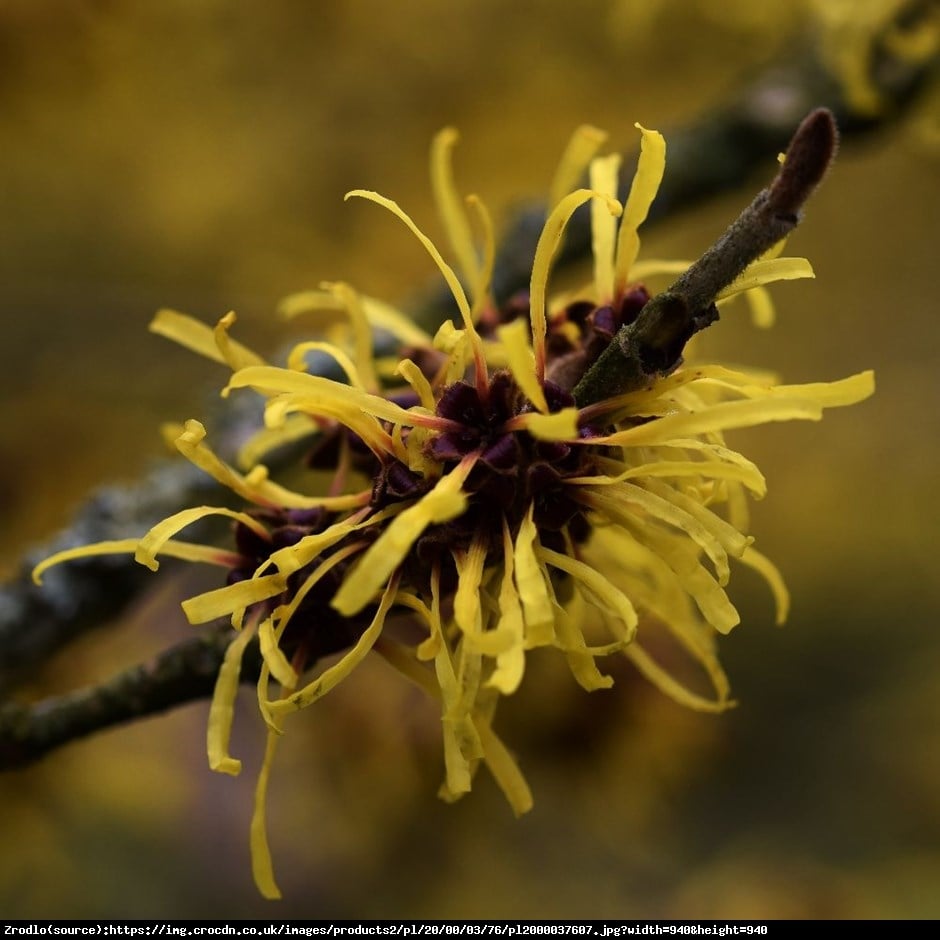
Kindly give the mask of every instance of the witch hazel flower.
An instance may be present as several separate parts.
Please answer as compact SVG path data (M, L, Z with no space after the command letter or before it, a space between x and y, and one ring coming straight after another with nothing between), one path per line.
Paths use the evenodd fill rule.
M200 506L176 513L137 539L86 546L50 557L35 570L94 553L128 552L155 571L162 556L212 564L227 570L226 583L182 603L193 625L229 617L234 633L217 681L207 727L211 769L237 775L242 765L228 749L243 654L256 638L262 655L257 698L268 734L251 827L253 874L262 895L279 897L265 830L267 783L276 748L292 716L327 694L373 652L427 692L440 710L444 773L441 795L450 801L469 791L479 765L487 766L516 814L532 808L532 794L512 753L493 729L497 704L521 686L530 650L549 646L565 658L574 680L588 692L611 687L604 659L622 655L665 694L692 709L717 713L733 705L715 640L735 627L740 617L726 591L734 564L753 568L767 581L782 623L789 603L782 577L748 534L747 499L767 492L763 473L725 441L726 431L775 421L820 419L825 408L857 403L874 392L870 371L831 383L783 385L758 372L681 361L687 340L718 317L716 304L742 293L765 326L773 314L765 283L813 275L806 259L777 257L796 210L822 171L806 170L805 139L825 133L818 118L792 145L779 180L754 201L754 212L773 214L749 254L738 251L730 268L709 260L702 289L702 263L639 261L639 231L665 171L663 136L642 127L639 164L624 205L617 200L619 157L595 157L604 137L592 127L577 132L556 174L551 209L536 249L527 300L500 308L489 294L495 253L490 216L478 198L461 199L452 179L453 130L443 131L432 144L431 185L457 270L401 207L375 192L350 192L394 214L429 255L451 290L460 317L430 336L394 308L338 282L286 299L286 314L317 313L329 323L318 338L295 345L284 366L272 365L230 337L233 313L212 328L173 310L158 312L151 329L232 369L223 396L249 389L264 399L264 424L231 466L210 449L204 425L192 419L173 435L178 451L245 501L245 509ZM548 295L552 262L572 213L591 204L594 279L584 289L556 299ZM332 473L327 492L309 493L272 480L263 460L279 446L309 441L307 464ZM665 635L698 666L711 692L686 684L652 654L647 638ZM233 543L225 548L180 541L178 533L213 514L232 519ZM639 279L656 272L681 275L671 290L652 298ZM307 372L310 354L333 360L341 379ZM395 354L373 348L376 329L394 338ZM316 672L319 659L342 652L333 664ZM575 188L587 169L590 188Z

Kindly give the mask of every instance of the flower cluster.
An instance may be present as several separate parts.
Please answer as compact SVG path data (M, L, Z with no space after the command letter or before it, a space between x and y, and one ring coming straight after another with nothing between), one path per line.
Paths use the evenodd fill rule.
M203 424L191 420L174 435L178 451L246 501L245 510L205 506L180 511L137 539L70 550L47 560L36 570L89 553L128 552L154 570L162 556L216 564L228 570L227 584L183 602L184 614L194 625L229 616L235 633L219 676L209 716L208 749L211 768L234 775L241 769L228 744L243 652L257 636L263 659L257 695L269 736L251 831L254 875L262 894L278 897L265 832L265 796L273 752L291 714L319 700L373 650L439 702L445 771L442 795L451 800L468 791L477 766L485 763L517 814L529 810L533 797L515 760L492 727L498 700L520 687L530 649L552 647L566 659L575 680L588 691L611 686L603 658L623 654L662 691L688 707L716 713L730 706L728 683L716 656L716 637L737 625L739 616L726 591L733 561L757 570L771 587L780 621L786 616L787 592L777 571L748 536L747 497L765 495L765 478L752 462L726 445L724 432L771 421L820 418L824 407L857 403L874 390L870 372L832 383L781 386L765 375L713 365L683 365L640 387L579 407L572 392L619 328L636 320L650 296L639 280L654 273L682 271L688 263L639 261L639 230L665 171L665 144L660 134L642 128L639 166L625 204L617 201L619 158L594 156L603 136L589 127L577 133L556 175L552 208L536 249L528 296L500 309L489 294L494 252L489 216L478 198L460 199L452 179L452 130L435 138L431 162L435 197L458 271L397 204L371 191L348 194L383 206L410 229L447 281L460 315L431 336L390 306L336 282L285 301L285 312L330 311L331 326L317 339L295 345L284 367L269 364L230 337L232 313L212 328L172 310L158 313L152 329L232 369L224 394L248 388L265 398L264 425L232 466L210 449ZM586 288L548 301L551 264L572 213L591 202L595 276ZM328 492L314 495L274 482L262 460L280 446L310 439L309 463L333 473ZM744 293L762 323L772 315L765 282L813 275L804 259L766 257L753 264L718 299ZM667 631L710 680L711 695L684 685L651 655L643 637L656 630ZM232 517L235 535L230 549L179 541L178 532L212 514ZM307 372L310 354L330 357L343 374L342 382ZM395 356L377 355L372 344L377 330L395 338ZM322 656L340 652L339 660L304 680ZM589 164L590 189L573 188Z

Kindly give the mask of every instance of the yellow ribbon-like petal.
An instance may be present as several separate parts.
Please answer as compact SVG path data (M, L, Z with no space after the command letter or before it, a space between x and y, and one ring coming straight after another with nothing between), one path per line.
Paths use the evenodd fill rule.
M358 374L362 377L361 382L352 382L372 392L379 392L380 384L376 375L373 356L372 329L359 295L351 286L343 282L324 282L321 286L339 300L348 314L353 332L354 356Z
M517 533L514 550L514 575L519 598L523 607L526 635L526 645L531 648L549 644L554 641L554 613L546 582L547 574L536 553L537 529L534 522L534 506L530 506Z
M360 306L372 326L386 331L404 344L424 348L431 347L431 337L413 322L410 317L383 301L359 293ZM344 310L342 302L333 294L325 290L308 290L295 293L283 299L278 306L278 313L287 318L293 318L305 313L336 312Z
M638 165L624 210L620 226L615 265L615 294L621 293L629 281L632 267L638 255L640 242L637 230L645 220L657 193L664 174L666 146L665 140L659 132L646 129L637 122L636 127L641 133L641 148Z
M466 329L473 345L475 358L482 366L485 362L481 340L473 323L471 308L464 290L453 269L446 263L433 243L417 226L408 214L403 211L397 203L375 192L362 190L352 190L343 198L358 197L374 202L388 210L403 222L422 245L434 261L448 285L456 302Z
M519 816L531 810L534 803L531 791L515 760L502 742L489 725L481 724L477 727L483 750L483 757L497 784L507 799L515 815Z
M514 559L512 539L508 526L504 519L503 526L503 573L498 601L499 613L497 632L510 636L510 642L506 648L497 655L496 667L488 681L488 685L497 689L504 695L509 695L516 691L523 677L525 665L525 633L523 615L519 593L514 582Z
M465 554L455 554L458 578L457 588L454 598L454 619L459 629L466 635L476 635L482 633L482 614L480 590L487 553L487 540L483 537L475 537L469 549Z
M320 506L327 508L342 509L361 503L358 496L322 497L309 497L292 491L267 479L267 469L257 465L248 475L243 475L223 461L204 443L207 429L197 420L188 420L185 425L185 429L175 442L177 449L194 464L231 490L249 501L259 505L280 508L312 508Z
M446 234L457 259L465 281L469 284L478 284L481 266L474 244L471 229L463 203L454 181L452 159L453 148L460 136L454 128L448 127L439 132L433 139L431 154L431 180L435 203Z
M546 308L547 283L552 261L561 242L564 230L572 214L582 205L592 198L597 198L603 201L612 215L619 216L623 208L617 200L589 189L579 189L560 200L547 219L537 243L530 281L530 314L536 375L540 382L544 378L545 362L545 338L547 329Z
M139 549L140 539L129 539L105 541L63 550L55 553L36 565L32 572L32 578L35 584L40 585L44 574L49 568L68 561L111 554L134 554ZM187 561L202 562L228 567L232 567L242 559L238 554L210 546L171 540L164 543L160 550L162 554Z
M769 586L775 601L776 609L776 622L778 626L783 624L788 617L790 604L790 595L779 569L765 556L749 545L739 560L747 566L758 572Z
M363 660L372 647L382 630L388 611L392 605L397 587L397 579L392 579L387 586L372 621L360 637L355 646L342 657L339 662L327 669L319 676L303 688L280 700L269 703L271 714L277 717L308 707L330 691L352 672L355 667Z
M529 339L529 326L524 319L518 319L498 328L497 333L505 355L507 365L517 384L532 404L543 414L547 414L549 410L542 385L536 374L534 354Z
M484 203L476 195L472 194L466 197L467 204L476 217L483 236L483 257L476 280L472 284L472 294L473 300L472 313L474 322L478 321L480 315L490 301L489 297L496 255L496 245L494 227L491 216Z
M692 710L709 713L721 713L735 706L735 702L725 699L710 700L691 691L657 664L648 653L634 642L623 651L645 677L662 692L679 704Z
M775 281L808 278L814 278L815 274L808 260L804 258L790 257L788 258L774 258L755 261L746 268L744 272L730 284L717 293L716 299L721 300Z
M188 315L169 309L160 309L154 317L149 326L150 331L169 339L188 349L214 361L224 364L230 359L246 365L251 364L263 364L263 358L246 347L225 337L225 352L220 348L217 331L206 324ZM228 319L225 329L234 319Z
M578 187L592 159L608 137L606 132L593 126L585 124L577 127L568 142L557 167L550 186L548 196L549 209L553 208L568 194Z
M224 361L233 371L253 365L265 365L265 359L230 338L229 331L237 319L235 312L231 311L219 320L213 331L214 341Z
M214 771L236 776L241 772L242 762L230 756L229 747L235 700L237 695L243 654L255 631L247 626L236 635L226 650L217 678L210 707L207 728L207 750L210 769Z
M593 597L601 608L609 611L614 621L623 627L617 632L623 641L631 642L636 632L638 624L638 616L632 603L616 586L597 570L576 559L540 546L538 552L539 558L548 564L571 575L579 587Z
M506 430L515 430L524 429L535 438L548 441L569 441L578 438L578 409L572 407L548 414L542 414L531 412L516 416L506 423Z
M259 629L259 643L262 656L269 669L272 676L286 689L295 689L299 678L296 672L278 645L278 635L280 631L275 631L275 619L272 615L264 620Z
M267 454L278 448L313 436L319 432L317 426L310 416L303 414L293 414L278 428L259 428L239 449L236 459L237 466L243 471L249 471ZM173 434L174 440L180 433Z
M640 446L652 444L666 444L673 438L753 426L777 421L798 420L820 420L822 416L822 406L814 401L798 399L727 402L705 408L698 412L683 413L679 412L600 438L591 439L591 443L621 446Z
M201 594L182 602L182 608L189 622L194 625L207 622L222 616L243 610L253 604L273 597L283 592L286 588L286 579L279 574L256 577Z
M591 203L592 256L593 254L595 300L597 304L609 303L614 298L614 270L617 228L616 219L598 199ZM613 154L606 157L594 159L590 165L590 188L614 200L617 196L618 178L621 159L619 154Z
M339 589L331 604L339 612L347 616L356 614L371 601L377 591L401 563L414 544L429 525L443 523L461 514L466 506L466 496L460 489L472 466L472 462L466 461L438 481L434 488L392 520L389 526L365 553Z
M165 553L166 545L174 535L182 529L208 516L222 516L231 518L255 532L261 539L267 541L271 538L265 526L256 519L245 513L222 507L212 507L202 506L181 511L163 520L152 528L139 540L135 553L135 560L151 570L158 571L159 563L156 557L158 553Z
M290 370L306 372L308 367L306 360L307 353L316 351L326 353L338 364L345 374L350 385L364 390L365 388L354 363L346 353L334 344L320 341L303 341L293 346L288 356L287 366Z
M250 829L250 840L252 871L255 883L262 896L270 900L278 900L282 896L275 880L266 827L266 798L271 769L279 737L280 736L269 728L262 767L256 784L253 814Z

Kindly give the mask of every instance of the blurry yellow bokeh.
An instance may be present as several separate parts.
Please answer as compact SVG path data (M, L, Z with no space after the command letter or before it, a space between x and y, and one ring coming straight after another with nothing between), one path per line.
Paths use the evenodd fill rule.
M778 322L771 332L753 329L742 304L699 340L698 355L775 369L788 381L830 380L873 366L879 387L875 399L814 424L741 432L734 440L766 472L771 494L753 510L758 545L782 567L795 599L787 628L774 629L771 603L745 571L732 584L745 621L721 647L740 707L720 718L687 713L617 665L615 690L587 695L539 661L499 720L535 791L535 810L517 822L484 776L471 794L453 807L436 800L442 760L434 711L380 661L370 662L326 700L304 714L279 755L269 808L272 846L286 900L275 907L255 896L247 853L252 780L211 775L204 757L205 702L69 747L30 770L0 778L0 912L7 917L940 917L940 743L937 425L940 354L936 252L940 195L935 115L916 111L865 141L848 144L787 248L812 260L818 279L777 286ZM24 550L56 531L95 484L138 476L163 453L159 423L206 414L223 375L145 330L154 309L171 305L211 322L234 307L240 338L274 351L288 334L274 312L281 295L339 278L398 302L424 287L433 273L428 259L392 218L341 198L355 186L386 192L436 234L427 176L427 149L434 131L451 123L462 132L456 159L460 188L480 193L503 223L521 201L542 198L571 129L585 121L610 130L613 147L633 148L635 120L666 133L714 107L777 55L795 55L808 36L814 3L626 0L513 4L492 0L235 3L230 0L49 0L0 0L0 421L0 574L13 575ZM88 635L27 684L27 695L53 694L101 679L188 635L177 604L187 585L160 579L121 623ZM773 159L756 179L644 234L646 256L691 258L702 251L774 171ZM261 726L246 688L233 744L251 769L260 762Z

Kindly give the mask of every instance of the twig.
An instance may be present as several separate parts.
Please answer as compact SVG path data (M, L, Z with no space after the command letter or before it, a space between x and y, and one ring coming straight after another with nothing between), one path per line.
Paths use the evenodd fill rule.
M140 536L159 520L179 510L182 505L203 502L226 504L230 497L211 479L184 460L161 462L136 484L106 486L97 491L80 510L68 529L42 548L30 552L17 579L0 589L0 695L28 677L33 666L66 647L72 640L114 618L146 585L151 573L126 555L96 556L50 570L41 587L33 584L30 573L35 563L57 551L93 542Z
M129 721L147 717L188 702L204 698L211 694L225 651L235 634L228 622L224 622L164 652L150 663L135 666L98 685L46 700L32 706L8 704L0 708L0 771L25 766L64 744ZM248 651L243 662L243 675L257 677L261 664L256 642Z

